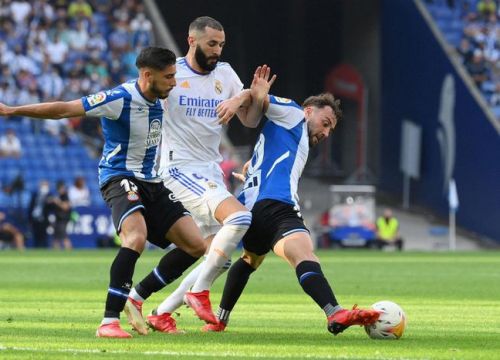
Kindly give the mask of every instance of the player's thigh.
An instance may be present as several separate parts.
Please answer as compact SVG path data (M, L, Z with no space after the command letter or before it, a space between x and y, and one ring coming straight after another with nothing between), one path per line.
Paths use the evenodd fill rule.
M155 190L153 198L146 203L145 217L148 230L148 240L152 243L164 249L172 243L185 250L190 252L198 253L200 245L204 250L204 243L200 231L196 225L190 214L183 205L173 194L169 189L165 188L163 184L158 184L159 187Z
M279 239L275 244L273 248L274 253L290 263L291 266L295 268L299 263L305 261L311 261L320 262L313 251L313 244L309 233L301 231L302 232L296 232Z
M193 218L202 231L204 237L214 234L220 229L220 224L215 218L211 206L214 201L218 203L224 199L218 200L218 193L220 189L219 185L214 187L214 183L209 187L206 181L198 176L193 176L192 171L186 170L175 169L176 173L171 169L170 175L164 179L164 183L165 187L172 191L175 196L191 214ZM223 199L232 195L228 193L223 195Z
M237 200L234 196L230 195L220 202L216 208L214 214L216 219L221 223L229 216L234 213L240 211L248 211L248 209Z
M210 226L221 224L230 215L238 211L248 211L227 189L223 178L223 174L220 168L217 164L210 163L205 166L193 168L186 166L169 168L167 176L164 181L166 187L173 191L176 196L192 214L197 223Z

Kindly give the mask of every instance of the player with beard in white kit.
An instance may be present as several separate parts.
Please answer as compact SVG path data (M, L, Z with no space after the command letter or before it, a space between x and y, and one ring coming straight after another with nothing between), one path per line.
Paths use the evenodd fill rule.
M189 49L186 56L177 59L177 87L172 90L166 102L167 114L162 140L160 171L166 185L190 212L200 227L205 238L212 243L205 260L196 267L164 302L147 317L147 325L142 314L142 306L145 299L166 285L155 269L131 291L125 309L133 326L141 333L147 332L148 325L159 332L178 333L175 320L170 316L185 301L201 319L209 323L216 323L217 319L212 311L208 292L214 280L230 266L230 257L251 224L252 214L224 187L223 174L219 164L222 160L219 150L222 134L222 125L227 123L234 115L228 104L223 121L218 118L216 107L225 100L235 97L235 102L244 97L245 90L238 96L243 88L242 82L228 63L218 61L225 43L225 35L222 25L215 19L204 16L196 19L190 24L188 37ZM259 103L238 111L236 113L244 126L255 127L261 116Z

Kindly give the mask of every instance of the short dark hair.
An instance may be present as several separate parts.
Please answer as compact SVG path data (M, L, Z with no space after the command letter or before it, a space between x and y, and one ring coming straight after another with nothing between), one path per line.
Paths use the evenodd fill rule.
M60 179L58 181L57 179L56 185L56 189L59 189L66 186L65 181Z
M174 65L176 62L176 57L174 53L170 50L166 48L156 47L147 47L142 49L140 53L136 59L136 67L139 69L146 67L150 67L156 70L162 70L166 67L170 65Z
M308 106L313 106L319 108L323 108L327 106L331 107L333 111L336 118L337 122L341 120L343 114L340 105L340 100L335 98L331 93L321 93L321 94L309 97L303 102L302 107L304 108Z
M190 25L189 26L189 32L194 31L192 30L204 32L205 31L205 27L207 27L220 31L224 31L222 24L218 21L208 16L201 16L192 21Z

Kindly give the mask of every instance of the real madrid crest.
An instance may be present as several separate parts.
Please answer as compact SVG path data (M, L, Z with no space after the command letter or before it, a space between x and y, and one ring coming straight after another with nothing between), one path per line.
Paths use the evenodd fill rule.
M210 189L215 189L217 188L217 184L216 183L211 181L207 181L207 184Z
M221 81L216 79L215 82L215 91L219 96L222 93L223 89L222 83Z

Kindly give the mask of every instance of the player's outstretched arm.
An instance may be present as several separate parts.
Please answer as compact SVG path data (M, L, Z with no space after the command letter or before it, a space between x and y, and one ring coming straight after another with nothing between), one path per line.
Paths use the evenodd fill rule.
M219 118L219 124L227 124L239 110L241 108L245 108L249 106L251 102L251 89L245 89L238 94L229 99L223 101L217 106L216 111Z
M269 104L269 99L268 95L270 88L276 79L276 75L273 75L270 79L271 73L271 69L266 65L258 67L255 71L251 87L251 95L252 101L249 107L247 108L245 113L240 115L240 112L237 113L240 119L245 126L253 128L257 127L263 115L267 109Z
M18 106L8 106L0 102L0 116L25 116L33 118L50 119L57 119L84 116L85 112L81 99L65 102L51 102Z
M219 124L227 124L236 113L244 126L253 128L257 127L268 104L268 93L270 88L276 79L276 74L269 79L271 69L266 65L258 67L255 71L251 89L246 89L231 98L224 101L219 104L216 109L219 119Z

